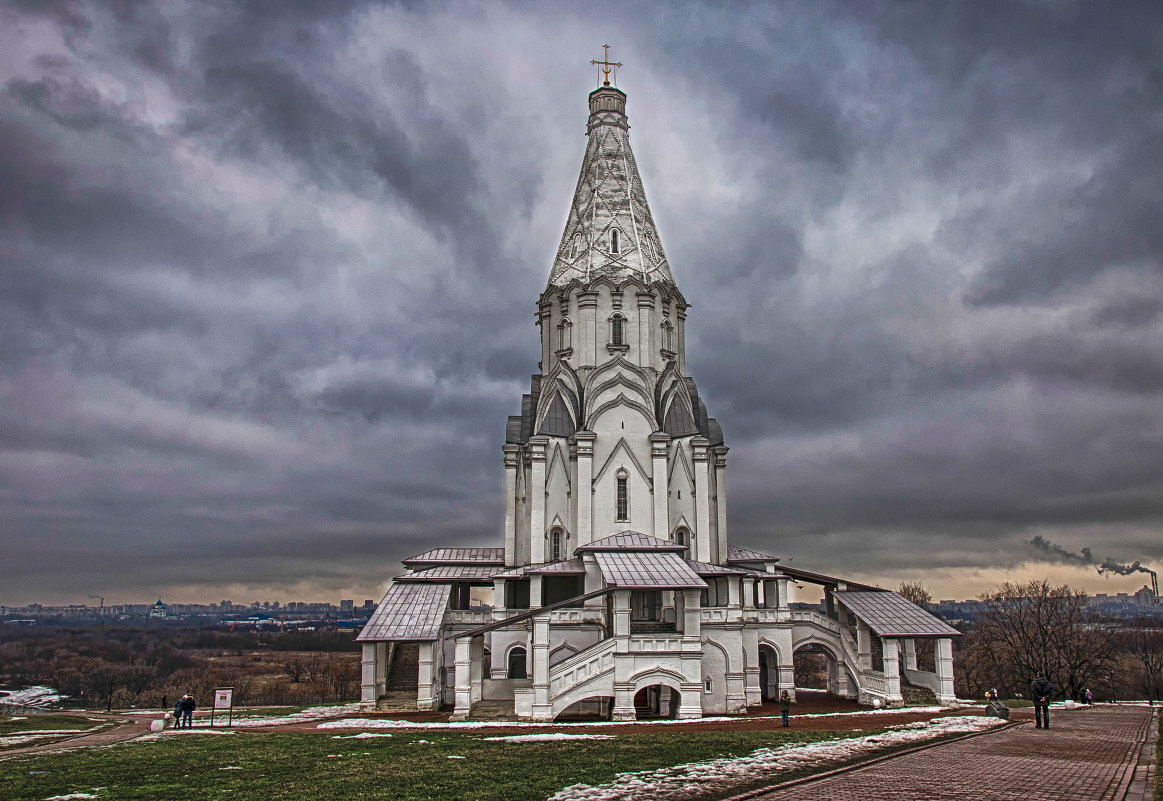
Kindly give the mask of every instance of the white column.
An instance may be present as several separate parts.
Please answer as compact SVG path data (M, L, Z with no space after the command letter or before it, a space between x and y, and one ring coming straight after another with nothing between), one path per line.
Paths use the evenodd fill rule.
M530 559L533 564L545 562L545 545L546 523L545 518L546 496L546 482L545 478L548 437L536 436L529 440L532 461L530 482L528 493L531 506L531 515L530 536L531 544Z
M471 645L470 660L471 664L470 675L471 692L470 696L472 704L482 699L483 672L485 668L483 662L484 636L476 636L471 638Z
M613 595L613 616L614 636L619 639L615 650L625 653L628 649L628 641L630 633L630 590L614 590Z
M547 616L537 616L533 620L532 674L534 695L532 707L532 716L533 720L548 721L552 719L552 710L549 698L549 621Z
M710 465L707 439L700 436L691 438L691 443L694 466L696 519L696 530L692 532L691 553L694 560L710 563L714 561L710 547L711 538L710 511L711 507L709 471Z
M671 437L663 432L654 432L650 436L652 462L653 504L653 536L666 541L669 536L669 520L667 458Z
M682 590L684 619L683 624L683 639L701 642L701 591L696 589Z
M517 522L516 517L516 473L518 468L520 447L515 444L505 444L502 449L504 454L505 480L505 528L504 533L505 565L511 567L517 564L516 541Z
M361 673L361 705L366 708L375 706L378 700L376 677L376 670L377 664L376 660L378 643L370 642L365 642L362 646Z
M472 637L461 637L455 641L455 677L454 682L455 706L451 719L459 721L466 720L471 711L471 695L472 691L471 672Z
M910 639L901 639L903 668L907 671L918 671L916 641L910 638Z
M871 650L871 631L863 620L857 619L857 653L859 661L858 668L862 670L870 669L872 664Z
M432 711L440 708L441 702L441 682L438 674L441 662L440 653L440 643L436 641L420 642L419 648L417 694L417 709L423 711Z
M935 644L935 666L940 690L937 694L938 703L945 704L950 704L956 701L954 685L954 668L951 643L951 638L939 638Z
M725 474L726 462L726 455L729 449L725 446L718 446L714 449L716 481L716 500L717 522L715 542L715 557L712 561L718 564L725 564L727 560L727 517L726 478Z
M898 643L897 639L882 638L882 643L884 674L886 682L886 706L901 706L903 699L901 693L901 688L899 670L899 654Z
M597 435L590 431L579 431L574 434L577 456L577 484L575 489L577 509L577 541L575 547L588 544L595 539L592 520L593 500L592 471L593 447Z
M791 577L781 574L776 577L777 593L778 597L776 603L776 608L785 611L789 611L789 602L788 583Z

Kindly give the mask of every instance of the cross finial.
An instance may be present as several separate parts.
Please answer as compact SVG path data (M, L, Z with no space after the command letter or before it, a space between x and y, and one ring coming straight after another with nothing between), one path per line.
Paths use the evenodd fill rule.
M610 86L610 81L609 77L615 67L621 67L623 63L617 62L609 62L609 45L604 43L604 57L602 61L592 60L590 64L599 65L604 76L604 81L603 86Z

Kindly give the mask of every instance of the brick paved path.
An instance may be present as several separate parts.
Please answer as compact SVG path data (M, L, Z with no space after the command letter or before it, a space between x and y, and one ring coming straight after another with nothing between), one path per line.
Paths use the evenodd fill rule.
M1153 718L1148 707L1097 707L1055 713L1050 731L1039 730L1028 724L917 752L815 781L806 782L758 796L763 801L931 801L954 799L988 801L1035 799L1042 801L1124 801Z

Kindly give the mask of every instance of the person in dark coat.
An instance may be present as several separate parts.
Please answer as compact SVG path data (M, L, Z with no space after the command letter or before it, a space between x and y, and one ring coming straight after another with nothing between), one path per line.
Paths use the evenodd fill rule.
M1030 696L1034 703L1036 728L1050 729L1049 708L1050 698L1053 692L1053 686L1043 673L1039 673L1037 677L1030 684Z
M789 727L789 718L791 699L788 690L783 690L779 698L781 711L782 725L784 727Z
M191 695L185 695L181 703L182 716L184 727L188 728L192 727L192 719L193 713L196 708L196 703Z
M182 728L181 720L182 720L184 696L176 701L173 714L174 718L175 728Z

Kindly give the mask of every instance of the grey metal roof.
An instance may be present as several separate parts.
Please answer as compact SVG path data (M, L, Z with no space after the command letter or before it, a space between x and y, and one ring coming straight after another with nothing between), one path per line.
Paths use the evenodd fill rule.
M728 544L728 551L727 558L728 562L778 561L779 559L773 556L735 545Z
M669 589L706 588L706 584L677 554L663 551L599 551L594 555L607 584L626 589Z
M939 636L959 636L960 632L897 593L890 591L839 591L834 593L835 598L869 626L879 637Z
M450 585L417 582L407 583L393 582L377 608L356 639L362 641L436 640L449 602Z
M637 532L628 530L592 542L578 547L575 552L624 550L635 551L653 550L682 552L686 551L688 547Z
M403 565L424 564L487 564L504 565L504 549L492 547L478 547L476 548L436 548L404 560Z
M520 578L526 575L536 574L540 575L551 574L584 574L585 570L583 562L579 557L567 560L556 562L532 564L513 568L500 573L494 574L494 578Z
M489 565L443 565L437 567L421 570L408 574L396 577L395 581L412 582L442 582L447 583L452 580L466 581L471 580L490 580L498 571L497 567Z
M687 565L697 574L701 576L736 575L759 575L770 576L767 574L745 568L734 567L718 565L690 560L685 560ZM774 574L769 577L774 578Z

